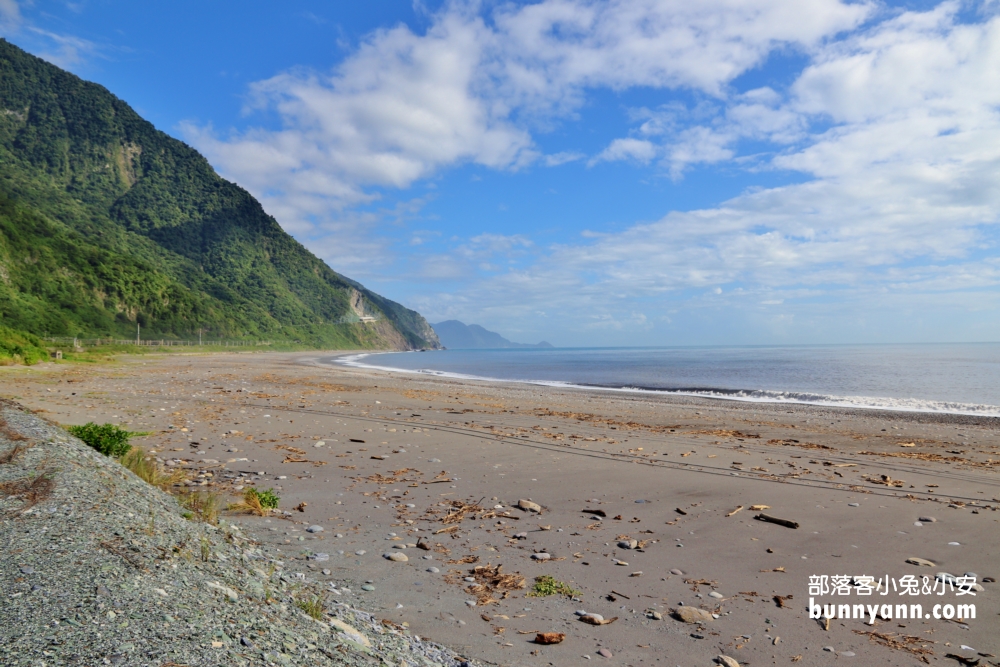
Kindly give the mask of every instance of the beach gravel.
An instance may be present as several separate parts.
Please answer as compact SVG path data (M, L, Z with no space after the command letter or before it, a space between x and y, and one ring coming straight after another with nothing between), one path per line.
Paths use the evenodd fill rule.
M303 613L296 602L323 594L305 566L308 561L265 549L227 519L215 527L186 519L176 499L146 484L113 460L96 452L53 424L8 401L0 402L0 455L14 454L0 469L0 543L5 546L0 568L6 602L0 606L0 663L6 667L76 665L287 665L439 665L450 667L471 663L445 647L421 640L400 626L383 624L377 617L344 604L329 604L317 620Z

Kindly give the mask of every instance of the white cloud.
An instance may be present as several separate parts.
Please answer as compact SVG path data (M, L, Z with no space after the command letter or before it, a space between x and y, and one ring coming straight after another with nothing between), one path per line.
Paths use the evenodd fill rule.
M658 149L651 141L632 138L620 138L614 140L600 153L588 162L591 166L602 161L614 161L633 160L646 165L656 157Z
M545 0L533 4L484 10L478 2L456 0L434 15L425 34L417 34L404 25L374 32L353 54L330 72L292 70L253 85L247 111L272 110L281 118L282 129L253 128L240 133L220 136L212 128L183 124L182 133L224 173L249 189L291 231L312 229L322 220L340 218L345 208L375 201L378 188L405 188L448 167L469 162L501 170L518 169L537 161L551 167L584 158L577 150L542 157L530 132L576 110L590 87L691 87L718 96L733 78L761 63L775 47L809 48L836 33L854 27L871 13L871 5L833 0L702 0L616 0L600 3L583 0ZM619 159L618 154L646 163L653 158L648 146L629 139L610 145L603 159ZM719 159L720 152L700 153L692 147L677 159Z
M19 5L17 0L0 0L0 26L11 28L19 26L22 20Z

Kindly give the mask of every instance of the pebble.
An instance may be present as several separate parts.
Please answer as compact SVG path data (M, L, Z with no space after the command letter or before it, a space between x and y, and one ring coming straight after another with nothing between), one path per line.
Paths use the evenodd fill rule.
M439 568L435 567L428 567L426 571L430 573L434 573L435 574L440 572Z
M573 613L578 616L583 616L587 615L587 612L584 610L577 610Z
M354 555L361 556L366 554L366 551L364 550L357 550Z
M637 548L638 544L637 540L631 539L633 540L622 540L617 543L618 547L624 549L633 549Z
M670 570L670 573L677 576L681 576L685 573L681 570L675 568Z
M21 573L26 575L30 575L34 573L34 569L29 566L25 566L20 568Z
M922 558L914 557L908 557L905 562L911 564L921 566L926 566L931 567L936 566L934 562Z
M603 656L601 657L609 658L613 657L613 655L611 651L605 648L601 648L596 652L597 654Z
M539 561L546 561L551 559L551 555L547 553L541 552L543 553L535 553L531 555L531 559Z
M475 607L478 603L474 600L466 600L465 604L470 607Z
M364 591L370 592L375 590L375 586L374 586L370 584L365 584L360 587Z
M409 503L405 505L406 508L410 508L411 509L416 507L416 505L411 503Z
M327 553L314 553L308 559L320 562L327 561L330 559L330 555Z
M538 504L528 500L520 499L517 503L518 507L523 510L539 513L542 511L542 507Z
M960 546L962 545L958 542L949 542L948 545L951 546Z
M395 562L408 562L408 557L404 553L396 551L398 552L394 552L383 554L383 557L388 560Z
M427 560L433 560L433 556L429 555L424 555L423 554L422 559Z
M860 503L848 503L848 506L851 507L859 507L860 505Z
M656 620L663 620L663 615L661 612L657 611L651 611L648 615L649 618Z
M322 447L326 445L325 441L319 440L321 441L317 441L314 445L314 447Z
M675 613L678 619L686 623L700 623L713 620L712 614L708 612L695 607L685 605L678 608Z
M724 596L716 591L713 591L708 594L711 597L718 599L722 599Z
M327 569L323 569L322 572L325 576L329 576L332 572L331 570Z
M435 458L428 459L428 462L435 463L440 463L441 461L441 460L436 458Z
M519 532L521 533L517 533L513 536L517 539L527 539L528 537L528 533L526 532Z
M831 646L824 646L822 650L830 652L835 652L835 648Z
M310 533L314 533L323 532L324 530L325 529L321 526L317 525L310 525L306 530Z
M580 617L583 618L591 618L598 621L603 621L604 617L602 615L594 613L587 613L589 614L584 614Z
M839 653L841 656L850 657L854 657L855 653L851 651L844 651Z
M466 577L462 579L466 582L474 583L477 580L473 577Z
M720 654L716 657L715 661L720 665L724 667L740 667L738 661L731 657Z
M637 504L643 504L649 502L646 500L642 499L638 499L634 501Z

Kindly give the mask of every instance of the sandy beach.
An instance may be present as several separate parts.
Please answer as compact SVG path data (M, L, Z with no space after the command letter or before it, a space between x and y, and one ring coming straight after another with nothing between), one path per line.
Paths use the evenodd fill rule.
M58 364L0 368L0 392L60 424L113 422L151 435L136 440L172 466L188 469L192 483L234 499L250 484L280 495L282 515L239 519L259 541L277 545L290 557L306 559L318 578L329 582L330 599L342 599L478 660L504 665L579 665L585 663L707 665L723 654L743 665L848 663L873 665L963 664L949 655L998 665L1000 546L1000 419L762 404L448 379L343 367L328 362L336 353L131 356L107 365ZM809 619L809 598L828 604L892 606L891 618ZM549 575L576 592L566 595L528 596L538 577ZM960 596L938 573L976 574L976 587ZM974 619L944 618L947 606L975 604ZM921 604L925 618L899 618L895 606ZM565 633L561 644L536 644L536 633ZM918 595L902 595L907 574L922 582ZM809 589L834 584L844 574L840 595ZM856 583L864 576L874 577L868 596ZM594 625L576 612L601 615Z

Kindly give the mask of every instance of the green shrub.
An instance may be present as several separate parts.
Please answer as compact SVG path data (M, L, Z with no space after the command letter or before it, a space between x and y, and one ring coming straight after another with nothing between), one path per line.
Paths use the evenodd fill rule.
M527 593L527 597L544 597L552 595L563 595L570 597L580 594L580 591L575 590L565 583L555 580L551 575L543 575L536 578L532 590Z
M70 426L66 429L72 434L88 445L105 455L111 457L122 457L131 449L129 438L134 434L109 423L98 425L90 421L86 424Z
M275 509L279 506L280 499L271 488L261 491L254 488L247 489L249 495L254 495L263 509Z

